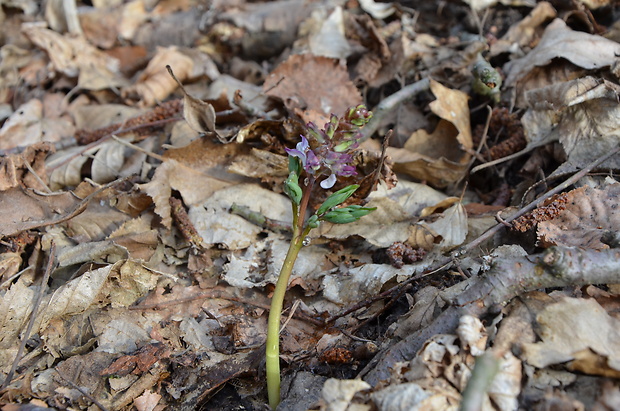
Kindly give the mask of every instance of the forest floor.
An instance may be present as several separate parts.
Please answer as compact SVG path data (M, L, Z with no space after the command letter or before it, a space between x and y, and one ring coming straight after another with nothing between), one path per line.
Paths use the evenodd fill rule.
M361 186L348 202L377 209L351 224L322 223L308 234L295 265L285 301L281 333L282 401L278 410L620 410L620 185L615 178L620 166L620 8L609 0L401 1L348 0L212 1L140 0L0 0L0 404L2 411L49 408L79 410L267 410L264 355L270 299L291 239L292 203L282 190L288 173L287 152L309 135L308 122L320 127L360 103L375 113L360 135L352 160L356 172L313 192L308 209L315 210L330 193L353 183Z

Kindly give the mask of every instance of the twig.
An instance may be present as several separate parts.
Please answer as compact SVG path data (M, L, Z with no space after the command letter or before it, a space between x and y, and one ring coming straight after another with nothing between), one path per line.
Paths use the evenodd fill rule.
M423 79L418 81L405 87L381 101L373 110L373 118L362 128L361 132L362 136L359 141L360 143L366 140L372 136L388 113L394 110L399 105L414 98L419 93L428 89L430 85L430 82L428 78Z
M73 388L79 391L83 396L87 398L98 407L103 411L108 411L106 407L102 405L99 401L83 389L72 381L66 378L56 369L54 369L60 378L65 382L69 384Z
M15 358L9 371L0 389L1 391L7 388L11 381L21 359L25 348L26 343L29 338L32 331L40 304L47 288L47 283L54 267L55 253L56 247L54 242L52 241L49 252L49 256L47 266L38 292L34 302L27 328L22 337L22 339Z
M231 213L242 217L252 223L260 227L272 230L272 231L280 233L292 233L292 225L278 220L274 220L266 217L262 214L258 212L252 211L249 207L233 203L230 209Z
M452 257L457 257L471 251L489 239L498 232L501 228L505 227L505 223L509 223L536 208L541 202L566 189L577 182L592 170L616 154L620 151L620 146L609 152L609 153L590 163L578 172L558 186L533 201L513 215L507 218L502 222L491 228L474 240L458 250L452 253Z

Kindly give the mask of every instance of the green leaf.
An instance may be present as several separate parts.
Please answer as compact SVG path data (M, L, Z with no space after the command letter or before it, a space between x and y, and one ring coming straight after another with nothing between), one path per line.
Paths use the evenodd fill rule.
M358 220L362 217L377 209L375 208L377 207L369 208L356 205L337 209L330 211L324 215L321 219L337 224L345 224L353 222Z
M303 193L301 188L298 183L299 177L297 173L293 171L291 171L288 178L286 180L284 186L284 191L287 195L293 201L298 205L300 204Z
M342 203L348 199L359 187L359 185L350 185L330 195L325 201L319 208L316 213L319 217L332 208Z

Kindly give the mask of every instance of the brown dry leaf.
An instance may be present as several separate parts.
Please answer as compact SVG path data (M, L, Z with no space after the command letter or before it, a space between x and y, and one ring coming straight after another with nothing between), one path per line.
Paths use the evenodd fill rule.
M61 193L57 193L53 195L43 195L37 194L30 190L25 190L19 187L15 187L4 191L0 197L0 236L10 236L18 234L19 232L49 225L60 219L73 210L79 201L69 192Z
M49 143L37 143L27 147L23 153L9 156L0 159L0 192L4 191L10 188L21 186L27 188L42 190L46 189L47 176L45 166L45 158L53 148ZM33 176L32 172L36 173Z
M557 12L549 2L541 1L536 6L524 19L513 25L501 39L491 44L489 55L496 56L502 53L509 52L516 53L520 49L529 46L538 34L537 32L541 30L541 25L550 19L556 17Z
M348 57L351 53L352 49L345 36L345 32L344 13L342 7L338 6L328 15L327 9L319 8L313 12L313 17L318 20L319 24L318 30L310 34L309 41L310 52L314 55L337 59L343 59ZM318 12L322 15L317 16Z
M143 394L135 398L133 402L134 407L136 407L137 411L154 411L162 397L161 395L157 393L150 390L145 390Z
M544 368L551 365L568 363L569 368L586 372L590 375L602 375L618 378L620 374L620 336L618 332L620 328L620 320L611 316L593 299L581 299L565 297L543 309L536 317L538 334L542 342L524 344L522 357L530 364L539 368Z
M226 169L231 159L248 152L248 147L238 144L230 144L224 145L213 142L207 138L201 138L182 148L168 150L164 155L165 159L164 163L158 166L151 181L140 186L142 190L152 197L155 204L155 211L162 219L164 227L171 228L171 222L169 198L173 190L179 191L185 204L190 207L201 204L215 192L224 187L244 181L244 178L233 174L227 173Z
M580 168L615 148L620 141L620 107L617 103L620 92L620 86L607 80L600 80L590 76L529 91L524 95L531 107L521 119L531 147L559 139L568 157L568 162L563 166L567 169ZM612 159L604 163L601 167L616 168L620 163Z
M76 37L68 34L64 36L34 23L23 26L23 31L34 44L46 51L55 70L64 74L69 77L78 77L78 86L83 89L90 90L99 90L111 88L120 88L127 85L127 81L120 76L118 61L102 52L87 42L84 37Z
M378 207L375 211L358 221L348 224L333 224L324 222L316 229L311 231L310 235L318 235L334 239L343 239L355 235L360 236L370 243L378 247L388 247L395 242L404 242L411 236L411 224L416 222L420 213L424 208L442 201L446 196L430 187L420 184L405 181L401 181L395 188L388 190L383 186L379 186L378 190L372 193L368 197L367 207Z
M184 96L183 105L183 116L190 127L195 131L199 133L214 134L221 140L215 129L216 114L213 105L198 99L190 95L182 84L177 78L168 64L166 68L168 72L182 92Z
M75 129L71 120L64 110L63 96L59 94L46 94L43 100L33 99L22 105L8 118L0 130L0 149L10 149L26 146L44 141L57 142L64 138L73 136Z
M439 245L442 252L452 249L462 244L466 239L468 232L468 224L467 213L461 202L457 203L442 213L439 218L431 223L422 223L420 224L432 231L436 235L442 236Z
M302 55L293 55L271 72L265 81L263 89L267 95L280 98L290 112L295 112L302 117L304 122L314 122L319 126L325 123L331 114L342 115L348 107L354 106L362 102L361 95L349 78L346 67L339 64L337 60L306 54Z
M587 69L600 69L612 65L620 54L620 44L600 36L572 30L560 19L555 19L546 29L539 43L532 51L522 58L508 62L504 67L507 77L504 83L506 87L516 86L517 82L535 67L548 65L553 58L563 58L580 67Z
M292 215L288 198L284 196L262 188L255 184L238 184L233 186L220 189L201 202L190 207L189 216L196 229L205 242L209 244L216 244L231 250L244 249L253 244L260 248L264 242L257 242L256 235L264 229L229 211L232 204L249 207L253 211L258 212L270 219L285 221L292 221ZM247 261L257 257L248 251L247 257L242 257L235 261L240 264L251 264ZM235 272L234 276L245 278L253 269L249 268L244 272ZM279 271L279 267L273 269Z
M444 187L459 180L467 170L466 167L471 155L461 149L461 146L471 150L473 146L469 116L468 98L466 94L458 90L451 90L431 79L431 89L437 99L430 104L430 109L442 119L432 134L420 129L409 138L402 149L388 148L388 155L393 158L395 171L404 173L414 178L426 181L430 184L439 187Z
M209 56L196 50L182 49L175 46L164 48L158 48L156 55L150 61L146 68L138 78L136 84L124 89L122 93L123 97L139 101L140 107L150 107L167 98L177 87L177 82L167 73L166 66L170 66L181 83L195 80L205 75L212 80L216 79L219 75L219 71Z
M564 210L552 220L539 223L537 233L539 241L545 246L558 245L598 249L609 248L601 240L606 234L620 232L620 212L617 208L618 198L620 194L620 184L616 183L607 186L602 189L593 188L588 186L578 188L568 193L569 197Z

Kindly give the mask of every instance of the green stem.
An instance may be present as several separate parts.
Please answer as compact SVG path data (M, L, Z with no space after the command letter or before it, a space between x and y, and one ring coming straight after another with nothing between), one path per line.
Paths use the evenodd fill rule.
M268 322L268 327L266 347L266 363L268 395L270 407L275 410L280 401L280 378L279 345L280 319L282 311L284 298L295 261L299 252L303 245L303 239L299 232L298 228L294 226L294 230L298 234L293 236L289 249L280 272L272 298Z
M275 410L280 401L280 378L279 345L280 320L283 306L283 302L293 268L299 252L303 246L303 240L310 230L308 227L304 228L304 219L310 193L312 186L305 188L300 207L293 203L293 236L273 293L268 321L268 326L266 346L266 365L268 397L270 407Z

